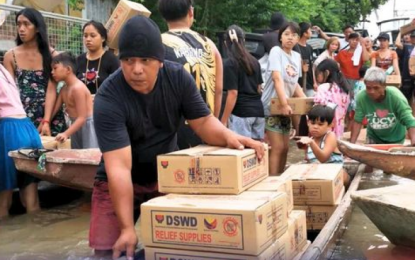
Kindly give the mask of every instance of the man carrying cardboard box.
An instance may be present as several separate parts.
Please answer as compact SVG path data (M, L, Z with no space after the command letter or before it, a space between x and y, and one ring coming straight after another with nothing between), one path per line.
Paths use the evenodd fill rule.
M113 257L117 258L125 250L129 259L133 259L134 250L138 241L134 225L140 214L140 204L158 195L156 155L170 152L177 149L176 134L182 117L187 119L191 128L208 144L239 149L246 147L254 148L260 160L264 155L264 147L262 143L238 135L225 128L218 119L212 116L196 87L191 75L185 71L182 65L164 60L164 50L159 29L153 21L143 16L135 16L126 22L119 35L119 57L121 61L121 69L113 73L100 87L94 101L94 122L100 148L103 154L103 159L98 169L92 197L92 204L90 234L90 246L95 249L96 255L104 255L113 252Z
M208 38L190 29L194 20L194 12L192 0L159 0L158 8L162 16L168 24L169 31L162 34L162 41L166 48L165 59L171 61L177 62L183 65L186 70L193 76L196 82L196 86L202 95L204 100L215 117L218 117L221 109L223 77L222 59L220 54L214 43ZM188 124L183 121L178 133L178 145L180 149L184 149L198 145L202 143L199 137L193 132Z

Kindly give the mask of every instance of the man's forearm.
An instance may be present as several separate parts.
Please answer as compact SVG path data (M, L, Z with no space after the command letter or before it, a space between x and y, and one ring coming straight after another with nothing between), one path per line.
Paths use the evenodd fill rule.
M353 124L351 131L351 137L350 142L352 143L356 143L357 140L360 133L361 128L362 124L355 121Z
M197 120L198 124L190 121L189 122L192 128L201 139L206 143L210 145L219 146L227 146L227 136L233 132L228 129L216 118L211 115Z
M108 181L109 191L114 208L121 230L130 228L134 228L133 209L134 202L133 201L133 186L131 178L131 173L129 169L117 169L117 174L108 174Z

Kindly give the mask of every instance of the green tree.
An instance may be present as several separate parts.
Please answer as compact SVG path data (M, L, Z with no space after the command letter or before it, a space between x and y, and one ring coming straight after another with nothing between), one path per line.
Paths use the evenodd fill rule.
M361 18L365 18L370 12L386 2L388 0L194 0L195 20L193 29L214 39L216 32L225 30L229 25L236 24L243 28L248 32L258 29L263 29L268 28L271 14L276 11L280 11L290 20L298 22L307 21L320 26L323 30L336 32L340 32L342 27L347 24L356 25ZM146 6L152 13L151 17L160 27L161 31L166 31L167 27L157 10L157 4L158 0L133 0ZM74 6L83 0L69 0Z

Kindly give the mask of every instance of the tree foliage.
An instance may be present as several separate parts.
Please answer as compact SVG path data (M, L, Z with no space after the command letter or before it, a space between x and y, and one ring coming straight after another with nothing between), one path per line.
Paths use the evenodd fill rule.
M264 29L268 28L271 15L274 11L279 11L285 15L288 20L292 20L298 22L306 21L319 26L325 31L338 32L347 24L354 25L358 24L360 19L364 18L381 5L387 2L387 0L194 0L195 20L193 29L209 36L214 40L216 32L225 30L229 26L236 23L250 33L256 29ZM159 14L157 8L157 0L133 0L146 6L152 13L151 18L156 21L162 31L167 30L167 26ZM69 0L73 4L83 0Z

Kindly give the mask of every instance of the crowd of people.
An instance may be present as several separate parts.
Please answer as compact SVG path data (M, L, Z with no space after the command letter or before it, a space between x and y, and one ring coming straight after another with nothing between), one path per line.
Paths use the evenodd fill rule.
M415 31L409 34L410 42L401 42L400 34L396 40L397 52L389 48L390 39L388 34L380 34L376 39L379 43L379 50L373 51L371 38L363 38L349 26L344 27L344 39L329 37L318 27L306 22L297 23L286 20L283 14L277 12L271 16L271 32L264 34L265 55L258 62L245 47L245 32L237 25L230 25L224 35L226 58L222 57L212 40L191 29L194 19L192 0L158 0L158 8L168 27L168 31L161 34L157 25L149 18L135 16L125 23L119 35L118 57L106 49L107 31L101 23L94 21L87 22L82 29L83 39L87 52L76 57L66 52L59 53L49 46L45 21L39 12L28 7L16 14L17 46L7 52L0 70L0 218L8 215L13 188L20 188L22 201L28 212L40 210L37 195L37 179L16 170L7 152L21 148L41 148L39 134L56 136L56 141L63 142L70 138L73 149L100 148L103 155L99 166L92 196L91 226L89 240L97 255L113 254L117 258L123 251L131 258L138 240L134 226L140 214L140 204L158 195L156 155L198 145L203 143L240 149L247 147L255 149L260 161L264 154L264 141L270 145L269 162L269 175L278 175L285 169L290 140L297 131L303 136L296 141L305 151L305 161L309 163L342 163L344 159L337 148L336 140L342 136L345 130L352 130L351 142L355 142L362 127L367 127L367 142L372 143L402 143L407 135L415 146L415 127L413 95L415 83L408 64L415 45ZM313 96L316 104L306 116L294 116L287 98ZM307 42L314 31L327 40L326 49L316 60L313 56L313 49ZM387 76L393 74L403 77L401 88L387 86ZM271 98L279 98L281 115L270 114ZM227 91L226 104L221 109L222 91ZM61 83L65 86L58 92L57 83Z

